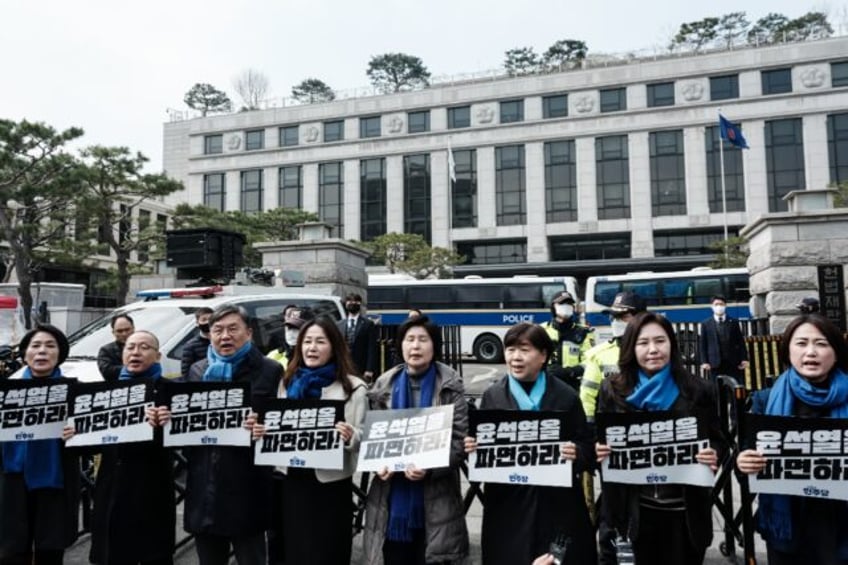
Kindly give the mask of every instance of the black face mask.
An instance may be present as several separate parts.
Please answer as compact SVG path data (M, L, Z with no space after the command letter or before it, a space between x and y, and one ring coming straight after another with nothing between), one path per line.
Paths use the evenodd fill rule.
M351 303L346 305L346 311L349 313L353 314L357 314L359 313L361 309L361 305L357 303Z
M210 326L207 322L206 324L200 324L198 325L199 331L203 333L208 334L210 330Z

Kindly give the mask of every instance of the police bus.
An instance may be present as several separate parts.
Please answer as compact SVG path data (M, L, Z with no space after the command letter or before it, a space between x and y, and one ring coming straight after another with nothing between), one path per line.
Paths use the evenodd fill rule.
M587 323L596 328L600 339L604 339L610 336L609 319L602 311L611 305L616 294L623 291L633 291L646 300L649 310L663 313L672 323L699 322L712 315L710 300L713 295L723 295L727 301L727 316L739 319L751 318L749 306L750 296L748 271L744 268L715 269L697 268L689 271L669 272L643 272L606 276L592 276L587 279L584 309Z
M520 322L542 323L551 319L549 306L552 296L565 289L577 298L575 277L548 277L478 278L420 280L393 275L370 275L367 296L368 314L384 324L401 324L407 317L410 309L420 309L438 325L457 325L461 327L462 354L473 356L481 362L492 363L503 360L502 338L510 326Z

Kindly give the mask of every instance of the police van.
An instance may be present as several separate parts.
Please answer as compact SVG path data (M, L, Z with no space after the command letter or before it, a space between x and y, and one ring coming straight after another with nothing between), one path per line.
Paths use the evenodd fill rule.
M329 295L303 293L303 289L247 286L216 286L141 291L136 295L139 300L119 308L83 327L69 338L71 344L69 357L61 366L63 375L86 382L102 380L96 362L98 352L103 345L113 341L110 321L115 314L127 314L133 319L136 330L150 331L159 338L163 376L167 378L179 378L182 352L186 344L198 334L194 315L197 309L203 307L215 308L225 304L234 304L243 307L249 316L255 344L264 352L270 350L271 337L282 333L283 323L281 315L284 307L289 304L311 308L317 316L329 316L335 320L343 319L344 311L340 298Z

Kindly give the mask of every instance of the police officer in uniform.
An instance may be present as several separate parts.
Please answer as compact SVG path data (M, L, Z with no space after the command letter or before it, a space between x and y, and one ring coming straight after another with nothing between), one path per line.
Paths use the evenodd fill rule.
M548 372L561 379L568 384L577 392L580 388L580 382L584 369L582 364L585 355L595 344L595 335L593 329L574 322L575 308L575 299L568 291L559 291L552 299L551 306L552 320L546 323L542 327L554 344L554 352L548 364Z

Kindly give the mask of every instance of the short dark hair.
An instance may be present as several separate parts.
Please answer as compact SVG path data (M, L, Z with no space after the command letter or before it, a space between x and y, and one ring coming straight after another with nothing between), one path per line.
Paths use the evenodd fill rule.
M250 327L250 317L247 312L242 306L233 304L225 304L218 307L213 311L209 321L210 326L214 325L215 323L223 318L232 314L237 314L242 320L246 326Z
M797 315L787 326L783 334L779 347L779 357L785 368L790 367L790 358L789 354L790 342L793 335L801 325L808 323L816 327L825 337L833 349L836 357L835 367L848 371L848 343L844 340L838 327L829 319L818 313Z
M505 348L511 347L523 342L529 343L535 348L546 353L546 364L550 359L554 351L554 346L552 341L545 330L538 325L526 322L521 322L511 327L504 336L503 341Z
M406 334L414 327L422 327L428 334L433 343L434 357L434 361L440 360L441 356L443 340L440 328L426 316L417 316L419 317L407 318L398 328L396 338L397 347L399 351Z
M67 338L63 332L55 326L46 324L42 324L35 327L25 334L21 340L18 347L21 356L23 357L33 338L36 334L42 332L50 334L57 342L59 350L59 354L57 366L62 364L67 358L69 354L69 343Z
M211 314L214 312L212 308L205 306L201 307L200 307L195 311L194 315L196 320L198 320L201 316Z
M719 294L715 294L710 298L710 303L715 302L713 301L719 300L725 303L727 302L726 297L723 295Z
M345 302L351 301L355 301L362 302L362 297L360 294L351 292L346 295L344 301Z
M132 318L128 314L124 313L120 313L112 316L110 323L110 327L114 329L116 322L120 319L126 319L134 328L134 322Z

